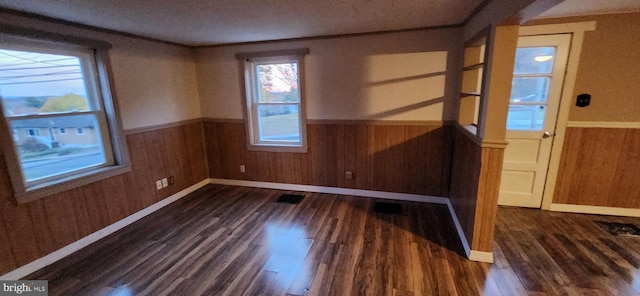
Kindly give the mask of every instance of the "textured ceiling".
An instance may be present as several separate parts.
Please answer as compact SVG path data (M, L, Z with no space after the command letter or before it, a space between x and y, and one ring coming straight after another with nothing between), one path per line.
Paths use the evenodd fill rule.
M460 24L483 0L186 0L106 0L0 0L0 7L32 13L83 24L186 45L210 45L332 35L385 31ZM554 17L640 10L640 0L567 0L541 15L541 17Z
M640 0L566 0L540 15L538 18L549 18L569 16L590 15L595 14L616 13L640 11Z
M79 23L187 45L206 45L344 34L395 30L445 25L460 24L483 0L191 0L187 1L173 0L156 1L152 0L10 0L0 0L0 6L11 9L28 12Z

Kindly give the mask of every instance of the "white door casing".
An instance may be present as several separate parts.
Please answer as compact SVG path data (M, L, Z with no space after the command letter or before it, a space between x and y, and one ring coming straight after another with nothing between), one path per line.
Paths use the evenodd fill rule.
M540 208L545 185L558 114L558 110L564 81L571 38L570 34L527 36L518 38L518 51L512 84L512 94L510 105L506 139L509 143L505 151L499 199L500 205Z

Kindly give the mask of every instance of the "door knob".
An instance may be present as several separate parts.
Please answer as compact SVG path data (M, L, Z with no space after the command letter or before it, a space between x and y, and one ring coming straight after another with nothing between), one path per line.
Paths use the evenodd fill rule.
M544 139L549 138L553 136L550 132L546 131L543 133L543 134L542 138Z

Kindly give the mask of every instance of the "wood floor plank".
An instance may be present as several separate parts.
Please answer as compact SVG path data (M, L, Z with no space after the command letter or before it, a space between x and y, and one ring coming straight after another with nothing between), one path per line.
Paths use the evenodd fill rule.
M640 224L640 219L553 213L527 209L502 208L498 210L494 250L495 264L467 261L446 205L393 201L403 206L402 214L374 213L372 205L377 199L349 196L215 185L210 185L27 277L49 280L50 295L159 295L498 295L639 295L640 239L631 237L615 237L599 228L594 220L616 221ZM277 204L276 199L283 193L305 195L300 204ZM32 214L36 215L46 209L32 208ZM87 210L98 205L99 200L87 205Z

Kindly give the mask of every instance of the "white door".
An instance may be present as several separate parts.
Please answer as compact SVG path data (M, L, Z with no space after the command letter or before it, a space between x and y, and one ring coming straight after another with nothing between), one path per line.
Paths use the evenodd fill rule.
M518 41L507 124L507 137L508 145L505 152L499 198L500 205L540 208L549 164L552 143L556 125L571 36L567 33L558 35L549 35L520 37Z

